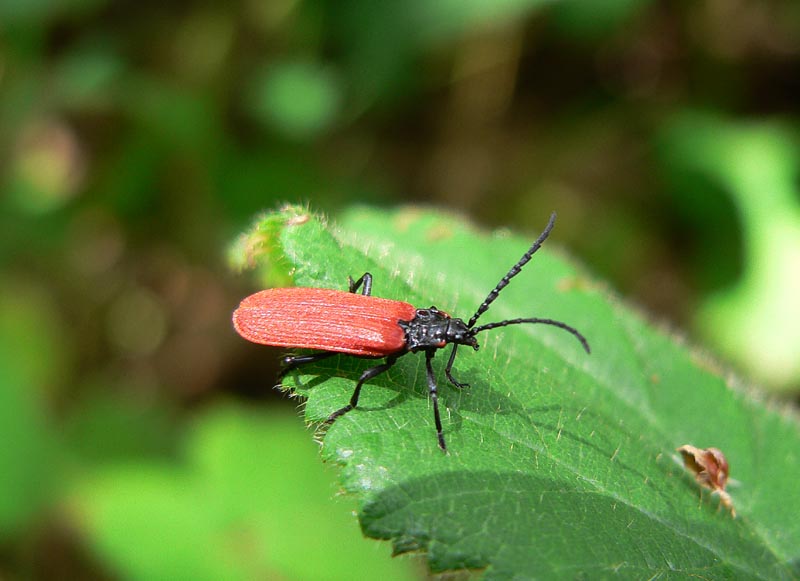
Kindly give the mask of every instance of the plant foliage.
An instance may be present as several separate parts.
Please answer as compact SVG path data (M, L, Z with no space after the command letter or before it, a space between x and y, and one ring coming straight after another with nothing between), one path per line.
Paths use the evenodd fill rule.
M547 326L515 326L482 334L480 352L459 352L453 374L472 386L459 391L444 379L444 354L435 360L449 455L437 448L422 356L410 354L365 386L357 409L339 419L324 433L322 457L341 466L342 485L359 499L361 525L366 536L392 540L395 553L424 550L432 570L485 569L486 578L594 578L616 574L631 578L682 577L787 579L797 575L800 555L800 440L797 421L754 400L733 380L723 375L711 359L647 322L557 251L552 239L502 294L481 322L517 317L550 317L575 326L588 337L594 351L589 357L571 335ZM248 250L250 263L267 264L263 281L292 279L295 285L346 289L347 277L374 274L373 295L439 308L466 319L534 237L480 233L449 216L410 207L391 212L357 207L330 224L298 206L264 217L236 248ZM306 399L306 419L318 423L348 400L359 373L375 362L339 356L287 376L284 384ZM739 516L735 520L684 471L675 449L683 444L719 448L727 455L736 486L729 488Z

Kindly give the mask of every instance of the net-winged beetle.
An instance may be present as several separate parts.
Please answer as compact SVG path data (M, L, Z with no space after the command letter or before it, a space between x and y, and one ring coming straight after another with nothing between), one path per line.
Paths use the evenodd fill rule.
M446 377L455 386L461 388L469 385L457 381L451 373L459 344L478 350L479 346L476 337L481 332L496 328L525 323L552 325L573 334L589 354L590 348L584 336L574 328L562 322L543 318L518 318L474 326L499 294L530 260L548 236L554 225L556 216L553 212L546 228L528 250L491 291L467 323L435 308L418 309L408 303L371 296L372 277L368 272L356 281L349 279L349 291L297 287L267 289L245 298L233 315L233 326L242 337L252 342L273 346L322 350L315 354L284 357L283 375L300 366L327 358L339 353L365 358L386 358L384 362L368 369L361 374L348 404L332 413L325 422L329 424L356 407L363 384L391 368L401 356L411 352L425 351L428 389L432 401L439 448L447 452L438 405L437 387L431 362L437 350L449 344L453 345L445 370Z

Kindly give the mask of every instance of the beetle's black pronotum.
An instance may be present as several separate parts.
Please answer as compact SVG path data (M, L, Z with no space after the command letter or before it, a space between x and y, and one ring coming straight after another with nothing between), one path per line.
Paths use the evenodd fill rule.
M437 389L432 363L435 352L449 344L454 345L444 371L451 384L459 388L468 386L452 377L452 369L459 344L478 349L477 334L491 329L524 323L552 325L573 334L589 354L590 348L584 336L574 328L562 322L543 318L518 318L474 326L499 294L530 260L552 230L556 216L553 212L546 228L529 249L491 291L467 323L433 307L420 310L405 302L371 297L372 276L367 272L357 281L349 280L349 292L325 289L303 288L268 289L245 298L233 315L234 328L246 339L261 344L294 348L320 349L321 353L285 357L282 375L298 367L341 353L367 358L387 358L384 362L364 371L359 378L348 404L332 413L325 422L329 424L356 407L363 384L391 368L400 356L410 352L425 351L428 388L432 403L439 446L443 451L447 450L439 411Z

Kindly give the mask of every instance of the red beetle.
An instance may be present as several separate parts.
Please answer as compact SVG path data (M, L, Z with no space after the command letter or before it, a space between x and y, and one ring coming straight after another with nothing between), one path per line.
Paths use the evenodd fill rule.
M263 290L244 299L233 315L233 326L243 338L256 343L280 347L317 349L323 352L307 355L285 357L283 375L295 368L341 353L367 358L386 358L385 362L368 369L361 374L348 404L332 413L325 422L329 424L356 407L363 384L393 366L399 357L410 352L425 351L428 386L433 407L439 447L447 452L438 405L437 387L431 362L437 350L449 344L454 344L445 371L448 380L458 388L469 385L458 381L451 374L458 345L467 345L478 350L477 334L490 329L524 323L539 323L555 326L574 334L588 354L591 348L584 336L574 328L556 320L537 318L519 318L475 326L479 318L540 247L554 226L556 216L553 212L546 228L530 248L497 284L467 323L433 307L419 310L409 303L371 296L372 276L367 272L357 281L349 280L349 292L325 289L293 287Z

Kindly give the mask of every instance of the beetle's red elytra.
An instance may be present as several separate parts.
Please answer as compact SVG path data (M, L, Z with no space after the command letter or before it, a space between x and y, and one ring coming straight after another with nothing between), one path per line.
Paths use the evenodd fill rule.
M356 281L349 279L349 291L311 288L280 288L264 290L245 298L233 315L233 327L244 338L252 342L278 347L315 349L322 352L306 355L284 357L282 376L300 366L339 354L346 354L366 358L387 358L384 362L368 369L361 374L348 404L330 414L326 421L327 425L356 407L362 386L368 381L392 367L401 355L425 351L428 388L433 407L438 444L443 451L447 452L438 404L438 390L432 365L435 352L449 344L454 345L444 371L451 384L459 388L468 386L454 378L451 372L459 345L466 345L478 350L477 334L491 329L524 323L552 325L571 333L589 354L591 349L584 336L574 328L559 321L541 318L518 318L475 326L477 321L540 247L554 226L556 216L553 212L546 228L524 255L502 278L467 323L434 307L419 309L408 303L371 296L372 276L368 272Z
M383 357L402 350L405 344L405 334L397 321L414 319L416 308L407 303L336 290L294 287L266 289L244 299L233 316L234 327L241 336L252 342L271 346L315 349L368 357Z

